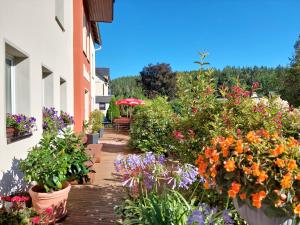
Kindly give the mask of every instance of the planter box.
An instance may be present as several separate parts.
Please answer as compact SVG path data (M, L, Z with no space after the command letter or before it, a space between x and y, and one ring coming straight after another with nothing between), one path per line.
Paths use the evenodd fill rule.
M11 138L17 136L19 132L18 129L17 129L13 127L6 127L6 136L7 138Z
M92 134L87 134L87 144L97 144L99 140L99 134L98 133L94 133Z
M246 203L242 205L239 205L238 201L234 198L233 202L236 209L241 217L249 223L249 225L296 225L300 225L300 223L294 224L296 223L293 224L293 219L289 218L281 217L269 217L264 213L263 209L269 206L265 205L262 205L262 208L258 209L249 207Z

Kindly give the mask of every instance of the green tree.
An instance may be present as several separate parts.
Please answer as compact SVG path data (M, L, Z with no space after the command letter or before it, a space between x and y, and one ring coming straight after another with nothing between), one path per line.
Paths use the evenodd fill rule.
M139 76L130 76L126 77L122 77L115 79L111 81L110 85L112 92L113 95L116 96L117 99L126 98L134 98L143 99L145 98L141 84L141 77Z
M282 83L283 87L281 91L282 98L286 100L291 104L296 107L300 106L300 56L300 34L294 46L295 53L293 57L291 59L291 66L286 76L282 77L283 78L283 82Z
M158 64L154 65L150 64L148 66L144 67L142 71L140 72L141 78L141 83L145 94L148 98L152 99L158 96L166 96L170 99L173 99L175 95L176 91L176 73L172 72L171 66L169 64L161 63L162 64Z
M113 119L120 117L120 112L119 107L115 104L116 100L115 96L114 98L113 96L110 101L109 108L108 108L106 116L108 120L113 121Z

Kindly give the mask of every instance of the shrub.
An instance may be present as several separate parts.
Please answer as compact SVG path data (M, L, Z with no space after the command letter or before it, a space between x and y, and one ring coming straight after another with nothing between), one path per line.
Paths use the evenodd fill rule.
M263 202L269 205L264 209L267 214L281 217L286 215L290 216L300 214L300 190L300 165L298 161L300 157L300 149L299 142L292 138L285 138L279 135L275 132L271 133L263 129L255 131L249 131L246 135L236 134L228 136L220 136L213 139L210 145L206 147L204 153L199 155L197 162L199 169L199 174L206 177L204 186L206 189L211 188L215 188L224 193L228 193L229 198L237 199L243 203L249 203L257 208L261 208Z
M104 114L99 110L93 110L95 111L91 112L89 122L91 126L92 132L95 133L99 132L100 129L104 127L103 123L104 119Z
M115 97L112 97L109 104L109 108L108 108L106 116L108 120L113 121L113 119L120 117L120 112L119 107L115 104L116 100Z
M172 133L174 121L176 116L172 109L171 105L167 101L165 98L159 97L152 101L148 101L145 105L140 107L136 107L133 115L133 121L131 125L130 134L130 145L135 148L139 149L145 152L149 151L153 152L158 153L166 152L170 147L168 143L169 138L171 133Z
M63 130L62 136L54 136L50 134L45 134L41 140L40 145L33 148L28 154L27 159L20 161L20 168L25 174L25 178L28 183L34 181L48 192L63 189L63 181L77 180L81 182L84 180L87 181L89 169L84 164L90 159L86 154L80 138L74 134L71 130Z

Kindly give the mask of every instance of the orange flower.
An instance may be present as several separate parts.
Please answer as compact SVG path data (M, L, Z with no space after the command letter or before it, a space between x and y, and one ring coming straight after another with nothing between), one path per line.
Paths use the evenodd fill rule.
M206 172L206 170L208 166L208 164L204 162L203 161L200 165L199 163L198 170L198 171L200 175L204 175Z
M290 160L288 164L288 168L289 170L293 170L297 168L297 165L296 160Z
M196 165L198 165L202 163L203 161L204 163L204 159L203 155L198 155L198 157L196 161L195 162Z
M300 173L297 174L295 179L299 181L300 181Z
M229 153L228 148L224 148L226 147L222 148L222 151L223 157L228 157Z
M268 176L265 171L260 171L257 181L257 182L261 184L262 183L268 178Z
M211 177L216 177L217 173L216 167L214 165L211 169L210 167Z
M265 138L269 139L270 138L270 134L268 133L269 132L263 129L261 131L261 135Z
M300 215L300 203L295 207L294 212L294 213Z
M251 173L251 169L247 167L243 167L243 170L246 175L252 174Z
M252 194L251 197L252 195L252 205L257 208L261 208L261 202L266 196L266 195L265 191L260 191L260 192Z
M259 164L258 164L254 162L252 165L251 170L252 168L252 172L254 176L259 176L260 174L259 168Z
M260 140L256 133L254 131L250 131L246 136L246 138L247 138L249 142L256 143L258 143Z
M210 162L211 164L216 163L216 165L219 161L219 153L215 150L213 150L210 160Z
M205 156L206 158L210 158L212 153L212 149L209 147L208 146L205 150Z
M273 138L276 139L279 137L279 134L276 132L270 136Z
M253 156L252 155L248 155L247 158L247 160L251 162L253 160Z
M245 200L247 198L246 193L241 193L239 196L241 200Z
M231 187L228 192L229 197L233 198L237 197L236 196L240 190L241 185L235 182L234 181L231 185Z
M287 173L288 174L284 175L283 179L281 180L281 184L282 188L287 189L291 187L292 185L292 178L291 174Z
M243 153L243 149L242 142L243 144L242 140L237 140L235 150L236 153L239 154Z
M297 141L293 138L295 137L290 137L288 141L288 145L289 147L293 147L297 146Z
M270 154L273 156L277 156L283 153L285 149L284 145L282 144L281 144L277 146L275 150L271 150Z
M205 180L204 187L206 190L210 188L210 186L208 180Z
M236 166L235 165L235 161L231 160L228 160L224 162L224 168L225 168L227 172L233 172L235 170Z
M275 162L275 163L278 167L283 168L285 164L284 165L284 160L277 158Z

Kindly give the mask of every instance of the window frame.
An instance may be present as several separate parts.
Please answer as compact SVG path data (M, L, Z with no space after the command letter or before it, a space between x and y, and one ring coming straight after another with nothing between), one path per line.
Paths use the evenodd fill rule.
M10 88L11 100L10 98L11 104L11 114L15 114L16 112L16 90L15 85L16 81L15 70L15 61L14 57L10 55L6 55L5 57L5 61L10 61ZM8 110L9 109L6 109L6 114ZM7 77L7 74L5 74L5 77Z

